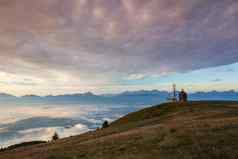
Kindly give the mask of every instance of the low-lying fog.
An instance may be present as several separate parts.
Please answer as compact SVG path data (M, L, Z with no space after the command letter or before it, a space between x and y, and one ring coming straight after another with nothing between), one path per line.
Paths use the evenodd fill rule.
M124 105L81 105L77 104L73 105L56 105L34 104L29 105L25 104L18 105L0 104L0 147L5 147L11 145L29 141L42 140L46 141L50 140L55 132L57 132L61 138L80 134L101 127L103 121L107 120L110 122L121 117L126 114L137 110L143 107L136 107Z

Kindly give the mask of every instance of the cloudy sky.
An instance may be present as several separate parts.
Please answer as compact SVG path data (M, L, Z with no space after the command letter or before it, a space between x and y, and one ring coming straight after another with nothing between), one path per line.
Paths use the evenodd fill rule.
M99 93L118 92L125 90L148 89L167 89L174 82L193 91L200 90L221 90L238 89L238 63L238 0L232 0L0 0L0 92L5 92L17 95L30 94L59 94L92 91Z

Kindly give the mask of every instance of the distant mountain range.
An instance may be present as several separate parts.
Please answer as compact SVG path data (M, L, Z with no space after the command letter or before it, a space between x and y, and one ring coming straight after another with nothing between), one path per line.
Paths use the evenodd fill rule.
M171 93L166 91L152 90L150 91L143 90L139 91L127 91L122 93L116 94L97 95L90 92L85 93L73 94L69 94L53 96L54 95L45 96L27 95L19 97L14 96L9 94L1 93L0 96L0 103L8 103L17 102L30 103L34 102L39 103L56 103L54 104L63 103L70 103L93 104L125 104L132 105L130 104L137 105L150 105L158 103L165 102L170 95L171 97ZM216 91L204 92L197 92L189 94L189 99L192 100L230 100L237 101L238 99L238 92L232 90L230 91L224 91L220 92Z

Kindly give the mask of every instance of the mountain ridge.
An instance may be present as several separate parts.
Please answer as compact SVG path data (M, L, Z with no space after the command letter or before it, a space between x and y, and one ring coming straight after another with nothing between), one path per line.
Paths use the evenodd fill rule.
M156 95L161 94L167 94L165 95L172 94L168 91L154 90L140 90L136 91L125 91L120 93L104 94L94 94L93 92L77 93L69 94L53 95L49 95L41 96L33 94L28 94L21 96L16 96L11 94L5 93L0 93L0 97L8 97L25 98L31 97L44 98L55 97L72 96L92 96L109 97L115 96L132 95L141 95L152 94ZM233 94L238 95L238 91L233 90L225 91L219 91L214 90L210 91L199 91L190 93L191 95L202 94L206 95L207 94L215 94L213 95L220 94L229 94L229 95Z
M133 105L153 105L159 103L166 102L167 98L172 95L170 92L157 90L141 90L139 91L126 91L121 93L115 94L100 94L98 95L91 92L81 93L69 94L59 95L55 95L39 96L31 94L32 95L26 95L18 97L8 94L4 93L0 94L0 104L5 102L10 103L47 103L58 104L62 103L89 104L110 104ZM193 101L196 100L224 100L231 101L229 100L238 101L238 92L233 90L228 91L221 91L199 92L189 93L189 99Z

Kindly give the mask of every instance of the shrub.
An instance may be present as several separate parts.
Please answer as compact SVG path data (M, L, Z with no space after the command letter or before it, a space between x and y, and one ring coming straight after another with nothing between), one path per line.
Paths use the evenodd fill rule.
M52 141L55 141L59 139L59 135L57 133L56 131L52 138Z
M109 127L109 125L108 121L104 121L103 125L102 126L103 129Z

